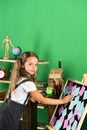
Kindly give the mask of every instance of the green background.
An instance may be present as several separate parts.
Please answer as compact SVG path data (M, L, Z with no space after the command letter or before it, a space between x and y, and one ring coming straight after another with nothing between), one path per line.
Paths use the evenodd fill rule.
M64 79L70 78L81 81L83 73L87 73L87 47L87 1L85 0L0 0L0 57L4 57L5 48L5 44L3 49L2 47L2 42L6 36L7 35L9 36L15 46L19 46L22 48L22 52L27 51L31 51L35 52L39 56L40 60L44 60L49 61L49 64L45 65L39 65L38 71L38 75L37 79L43 81L48 81L48 76L51 68L57 68L58 66L58 61L61 61L64 74ZM12 49L10 46L9 55L10 53L10 58L15 58L12 54ZM4 67L9 68L8 64ZM0 66L3 66L2 62Z

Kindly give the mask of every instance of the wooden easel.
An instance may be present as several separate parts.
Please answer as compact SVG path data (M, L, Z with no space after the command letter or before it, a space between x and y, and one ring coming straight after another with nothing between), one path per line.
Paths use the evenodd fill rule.
M84 120L87 113L87 104L86 104L83 114L80 120L78 125L77 130L81 130L82 125ZM48 125L45 126L49 129L47 130L55 130L55 128ZM57 107L56 108L57 110Z
M78 125L77 130L80 130L84 120L87 113L87 104L86 104L83 114L80 120ZM87 74L83 74L82 84L83 83L87 85Z
M80 119L77 126L76 130L81 130L82 125L84 120L87 113L87 104L86 102L84 109L84 110ZM57 130L54 128L54 124L52 122L53 117L54 117L56 112L58 108L58 104L55 109L50 122L49 125L45 126L49 129L47 130ZM78 84L86 87L87 85L87 84L85 84L82 82L77 81L69 79L71 81L75 83L76 84ZM67 83L68 82L66 82L65 87ZM87 92L87 89L86 90ZM61 93L61 95L62 95L62 94ZM86 98L86 100L87 100L87 99Z

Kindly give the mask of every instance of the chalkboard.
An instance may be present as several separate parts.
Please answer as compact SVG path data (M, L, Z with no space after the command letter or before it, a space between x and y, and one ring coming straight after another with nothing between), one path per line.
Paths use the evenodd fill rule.
M81 82L75 80L69 79L66 82L66 83L63 90L62 96L64 96L70 93L73 94L73 98L71 102L67 103L68 104L60 105L56 106L56 107L53 114L51 119L49 123L51 127L50 126L49 129L52 130L51 128L53 128L53 130L75 130L80 130L81 126L87 112L87 85L86 85Z

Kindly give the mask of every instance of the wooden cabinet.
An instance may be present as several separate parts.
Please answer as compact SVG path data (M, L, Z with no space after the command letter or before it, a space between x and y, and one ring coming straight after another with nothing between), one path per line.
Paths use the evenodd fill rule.
M41 107L39 103L39 105L36 103L28 102L28 103L25 107L23 113L23 114L22 129L25 130L36 130L37 128L37 109L45 109L45 106L43 106L42 104ZM10 64L12 64L12 66L15 62L15 60L9 60L11 59L6 60L4 59L0 59L0 63L4 63L3 62L9 65ZM0 84L6 84L9 85L10 81L8 77L8 76L4 79L0 79ZM51 106L46 106L47 108L48 107L48 111L49 115L48 113L49 117L48 118L50 119L53 112L52 111L52 107ZM6 90L3 90L3 86L2 88L0 91L0 96L4 98L6 94ZM39 64L47 64L50 62L43 61L39 61ZM1 103L3 103L3 100L0 100ZM4 86L6 85L2 85ZM10 71L9 72L10 74ZM10 75L9 76L10 78Z
M28 102L28 103L25 107L23 113L23 117L22 126L22 130L36 130L37 128L37 104L36 103Z
M23 130L37 130L35 129L40 130L45 130L46 129L45 125L47 125L49 122L51 118L54 111L55 107L54 105L46 105L40 104L29 102L28 103L24 109L23 115L24 113L23 120ZM37 109L42 109L40 110L44 111L44 109L48 109L48 114L44 116L48 116L48 123L46 124L43 125L43 124L39 122L40 125L37 124ZM43 115L41 115L42 117L40 118L43 118Z

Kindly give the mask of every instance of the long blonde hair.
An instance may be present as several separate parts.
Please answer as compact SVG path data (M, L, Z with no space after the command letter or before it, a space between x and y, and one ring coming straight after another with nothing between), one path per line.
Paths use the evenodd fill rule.
M35 82L36 80L36 74L32 75L29 75L22 66L24 65L27 60L27 58L31 57L35 57L39 60L38 56L34 53L32 52L25 52L19 57L21 58L18 58L14 64L11 74L9 87L8 94L12 92L13 91L14 91L16 84L20 78L20 77L24 77L28 79L30 80L28 81L32 81Z

